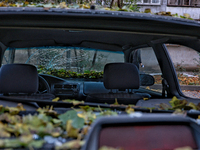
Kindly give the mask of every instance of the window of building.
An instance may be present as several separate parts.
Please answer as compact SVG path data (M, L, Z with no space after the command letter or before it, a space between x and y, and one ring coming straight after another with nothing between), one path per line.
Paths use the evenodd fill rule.
M168 5L181 6L200 6L200 0L168 0Z
M138 2L138 4L142 4L153 5L160 5L161 4L161 0L142 0Z

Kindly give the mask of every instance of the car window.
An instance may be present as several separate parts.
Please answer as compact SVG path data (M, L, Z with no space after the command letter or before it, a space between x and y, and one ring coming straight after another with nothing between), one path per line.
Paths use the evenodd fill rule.
M24 63L31 64L35 65L38 69L40 74L41 73L46 74L50 74L55 73L53 75L64 78L67 77L72 77L70 75L78 73L95 72L102 72L104 68L105 64L113 62L124 62L124 56L123 52L114 52L96 49L83 48L77 47L58 47L52 46L54 47L44 47L22 48L8 48L5 52L3 60L3 64L14 63ZM90 78L95 78L95 75L92 77ZM76 74L74 77L77 77Z
M199 68L200 64L200 53L188 47L187 47L180 45L170 44L166 44L166 46L173 62L177 75L180 86L183 93L185 95L192 98L200 98L199 89L200 81L199 76L200 78L200 72Z
M145 74L150 75L154 78L155 82L154 85L149 86L140 86L143 88L157 92L161 93L162 92L162 88L161 81L162 81L161 76L162 74L156 57L154 51L152 47L145 47L147 48L142 48L134 50L132 52L130 56L129 61L135 64L138 63L140 74ZM137 61L134 60L137 59ZM138 56L135 56L136 55Z

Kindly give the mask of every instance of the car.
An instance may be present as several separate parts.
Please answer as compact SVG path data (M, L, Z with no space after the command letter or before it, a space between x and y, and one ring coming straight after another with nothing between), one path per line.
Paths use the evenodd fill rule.
M147 149L173 149L187 146L194 149L199 149L199 133L198 119L200 107L200 101L197 97L199 89L198 84L200 41L200 23L196 21L174 17L149 14L118 11L97 10L94 6L89 9L70 9L33 7L0 7L0 56L1 61L0 78L0 100L1 104L0 127L0 148L7 148L80 149L92 150L97 149L120 148L135 149L130 143L129 136L133 139L138 137L136 149L140 148ZM139 133L147 135L151 134L153 139L160 142L155 142ZM167 141L175 137L179 143L174 145L174 140ZM166 138L162 137L168 133L175 133ZM164 128L168 128L168 132L163 132ZM191 137L189 142L184 137ZM182 114L175 117L171 114ZM117 142L113 142L112 138L116 138ZM122 137L122 143L117 137ZM191 60L195 62L191 67ZM167 142L159 145L163 140ZM188 85L179 85L184 82ZM160 131L163 135L157 135ZM174 136L182 133L182 136ZM154 146L148 144L153 142ZM134 125L134 133L132 128Z

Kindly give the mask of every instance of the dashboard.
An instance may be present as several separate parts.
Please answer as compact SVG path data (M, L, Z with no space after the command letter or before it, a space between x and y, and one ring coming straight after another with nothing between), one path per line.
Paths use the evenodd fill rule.
M87 96L88 94L99 93L109 93L109 90L108 90L104 87L103 82L99 81L100 82L92 81L86 81L82 79L64 79L53 76L48 75L44 74L39 75L41 76L46 80L50 87L50 93L55 95L55 97L59 97L62 99L71 99L84 100Z

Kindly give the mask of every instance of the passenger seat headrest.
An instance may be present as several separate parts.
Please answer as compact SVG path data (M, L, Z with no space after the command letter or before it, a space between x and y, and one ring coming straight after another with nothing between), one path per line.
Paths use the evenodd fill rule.
M137 68L134 64L130 63L108 63L110 64L106 64L104 68L104 85L106 89L138 89L140 85L140 83L139 72Z
M5 64L7 65L3 65L0 70L0 93L34 93L38 91L38 75L36 67L32 65L28 64Z

